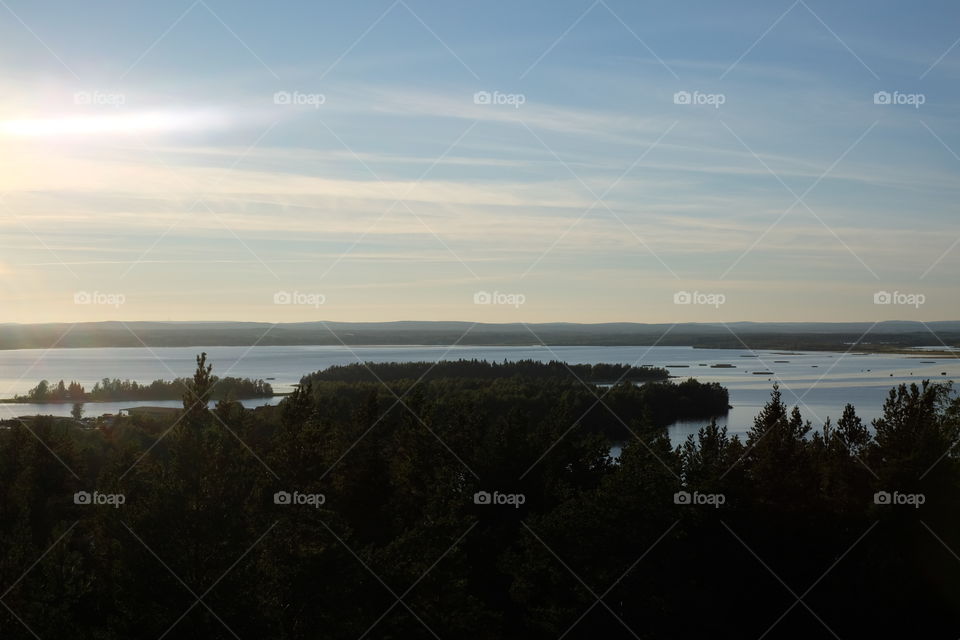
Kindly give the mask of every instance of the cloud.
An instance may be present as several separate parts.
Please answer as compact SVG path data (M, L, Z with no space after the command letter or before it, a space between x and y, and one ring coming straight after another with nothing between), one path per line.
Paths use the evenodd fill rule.
M130 112L117 110L112 113L100 113L89 115L69 115L22 119L11 119L0 122L0 134L8 136L57 138L94 136L99 138L118 135L151 135L188 132L209 131L228 127L232 121L229 112L216 109L185 109Z

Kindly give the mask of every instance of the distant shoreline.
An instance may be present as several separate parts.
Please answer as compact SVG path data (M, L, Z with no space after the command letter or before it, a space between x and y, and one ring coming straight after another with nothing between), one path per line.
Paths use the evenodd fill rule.
M621 322L588 324L566 323L479 323L456 321L337 322L317 321L297 323L214 322L110 322L31 324L0 324L0 350L44 349L176 347L193 348L269 346L274 347L402 348L433 347L500 347L543 348L567 346L664 346L697 348L876 353L910 353L912 348L926 346L960 347L960 321L807 322L643 323Z
M528 348L547 349L561 347L651 347L656 346L685 347L696 350L763 351L783 351L782 355L799 355L803 352L829 352L841 354L874 355L902 355L920 358L924 357L939 358L960 358L960 346L957 350L943 349L931 349L936 345L896 346L866 345L852 348L848 345L809 345L799 346L795 344L779 345L775 343L761 346L749 346L730 344L667 344L644 341L625 341L621 342L568 342L537 344L522 344L509 342L497 343L464 343L454 344L432 343L388 343L366 344L316 343L250 344L242 343L220 344L148 345L148 347L162 349L170 348L197 349L240 347L258 348L263 347L329 347L355 349L394 348L402 349L435 348L462 349L479 348ZM131 345L99 345L55 347L56 350L120 349L144 349L143 344ZM0 352L24 350L47 350L40 347L5 347L0 344Z

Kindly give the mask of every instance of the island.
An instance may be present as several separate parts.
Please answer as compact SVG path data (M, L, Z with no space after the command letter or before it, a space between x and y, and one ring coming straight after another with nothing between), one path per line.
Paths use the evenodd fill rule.
M88 392L84 386L75 381L68 383L62 380L55 384L43 379L25 395L19 395L1 401L7 403L21 403L44 404L102 402L158 400L177 400L182 398L187 390L187 378L177 378L171 381L156 380L148 384L142 384L137 381L103 378ZM263 380L231 377L213 377L214 384L210 396L210 400L266 398L276 395L271 385Z

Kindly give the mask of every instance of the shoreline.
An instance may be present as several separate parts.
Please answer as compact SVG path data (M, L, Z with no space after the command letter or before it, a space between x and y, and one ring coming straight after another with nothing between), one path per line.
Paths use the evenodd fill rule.
M960 359L960 344L952 351L949 346L940 349L937 345L901 346L866 346L851 348L849 344L831 345L814 344L799 346L794 343L790 345L767 344L754 347L737 344L664 344L655 340L606 342L552 342L546 341L541 344L513 342L456 343L372 343L346 344L338 342L326 343L260 344L235 343L231 344L163 345L102 345L57 347L57 350L136 349L153 348L172 349L246 348L315 347L345 349L365 349L382 348L405 349L432 348L461 349L494 348L543 349L562 347L652 347L657 346L687 348L696 350L757 351L774 352L778 355L801 355L805 352L832 353L854 355L900 355L954 358ZM36 351L49 350L42 347L10 347L0 345L0 352L11 351Z
M116 399L96 400L53 402L33 402L28 400L6 399L0 399L0 404L15 405L71 405L76 404L89 405L118 403L131 402L164 402L179 401L183 399L181 397L164 399L160 398L142 399ZM237 397L232 399L236 401L255 400L267 400L272 398L289 396L293 392L280 392L267 396ZM211 398L210 402L217 402L223 398L215 400Z

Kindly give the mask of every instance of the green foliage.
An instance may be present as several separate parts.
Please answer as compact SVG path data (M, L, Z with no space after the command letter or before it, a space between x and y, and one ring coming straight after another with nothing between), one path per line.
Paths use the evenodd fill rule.
M149 384L141 384L135 381L105 378L96 383L90 392L77 382L71 382L67 387L62 380L51 388L49 381L43 380L24 396L17 396L13 399L18 402L43 403L68 403L161 400L171 400L180 399L191 381L182 377L170 381L156 380ZM231 396L238 399L269 397L275 395L272 386L262 380L255 380L232 377L219 378L214 375L211 379L214 386L208 397L213 400L220 400Z
M945 546L960 550L958 439L960 405L947 386L895 388L871 431L848 405L838 422L816 429L785 404L777 387L743 442L713 422L674 449L658 421L717 401L717 389L693 382L595 386L524 365L523 371L468 365L413 383L422 369L383 368L385 385L347 369L311 377L279 406L247 410L228 398L205 409L216 379L203 354L184 394L184 412L172 419L132 418L105 432L84 431L49 418L37 418L0 430L0 593L2 638L71 637L107 639L174 637L234 638L473 638L760 637L774 625L769 637L831 637L819 621L799 605L777 622L794 601L780 579L803 600L839 637L947 637L960 612L960 573ZM875 504L877 491L923 492L928 500L920 507ZM75 491L124 495L121 507L74 503ZM521 504L484 504L477 492L524 496ZM324 496L321 504L276 503L282 493ZM609 457L611 433L627 438L618 460ZM681 499L693 495L724 497L716 507Z
M430 380L456 378L466 378L474 380L486 380L515 376L527 379L554 378L574 378L593 383L613 383L623 381L639 382L654 380L663 380L669 377L669 372L664 368L645 366L640 367L617 364L570 364L560 361L541 362L533 360L505 361L500 363L474 359L470 360L461 359L454 361L426 362L396 362L335 365L305 377L304 381L372 382L377 381L391 382L401 380Z

